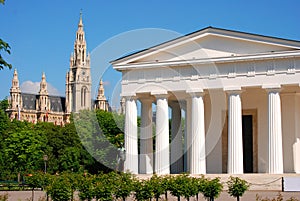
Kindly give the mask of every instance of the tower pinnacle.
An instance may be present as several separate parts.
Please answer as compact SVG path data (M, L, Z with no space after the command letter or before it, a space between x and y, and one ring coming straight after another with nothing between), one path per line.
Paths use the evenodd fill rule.
M78 24L78 28L81 27L83 27L82 16L82 8L80 11L80 19Z
M47 86L46 77L44 72L43 71L42 78L42 79L40 83L40 89L39 94L48 95Z

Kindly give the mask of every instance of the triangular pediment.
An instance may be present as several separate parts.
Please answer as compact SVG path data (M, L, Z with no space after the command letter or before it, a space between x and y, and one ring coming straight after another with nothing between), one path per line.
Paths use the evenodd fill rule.
M298 41L289 40L240 32L210 27L204 29L187 35L153 47L116 60L112 62L114 66L121 65L126 65L144 63L177 61L199 59L203 59L226 58L234 56L239 56L263 54L270 54L280 52L295 51L300 50L300 42Z

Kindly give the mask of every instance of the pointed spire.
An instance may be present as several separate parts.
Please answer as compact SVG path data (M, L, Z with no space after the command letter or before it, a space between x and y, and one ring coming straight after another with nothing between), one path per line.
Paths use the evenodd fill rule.
M14 69L14 73L12 83L12 88L19 88L19 83L18 74L16 69Z
M44 95L48 95L47 86L46 77L44 71L42 74L42 79L40 83L40 89L39 93Z
M18 76L17 69L14 69L14 77L17 77Z
M86 64L87 55L86 48L85 34L83 29L82 14L83 13L80 13L80 17L78 25L78 29L76 33L76 38L74 46L74 62L70 64L75 66L78 65L82 65Z
M104 94L104 90L103 81L101 77L98 90L97 100L106 100L106 98Z
M80 19L78 25L78 27L83 27L82 16L82 8L80 11Z

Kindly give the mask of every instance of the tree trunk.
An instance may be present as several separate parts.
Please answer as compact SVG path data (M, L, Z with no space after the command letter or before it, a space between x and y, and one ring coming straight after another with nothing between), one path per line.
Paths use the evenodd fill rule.
M180 196L177 197L178 201L180 201Z
M122 201L126 201L126 197L121 198L124 200Z
M165 192L165 199L168 200L168 194L167 196L168 192Z
M240 199L238 195L237 197L237 201L240 201Z

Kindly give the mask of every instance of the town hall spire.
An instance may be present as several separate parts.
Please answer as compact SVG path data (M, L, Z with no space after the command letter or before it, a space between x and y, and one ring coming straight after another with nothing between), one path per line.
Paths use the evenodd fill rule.
M87 51L87 47L85 37L85 33L83 27L82 12L80 12L80 16L78 26L76 33L76 38L74 44L74 51L71 55L70 62L70 69L66 77L66 109L67 113L73 112L77 112L83 109L91 109L91 87L90 64L90 57Z

